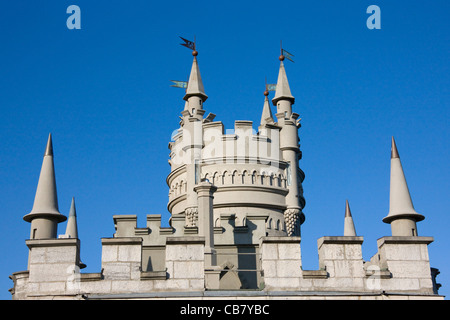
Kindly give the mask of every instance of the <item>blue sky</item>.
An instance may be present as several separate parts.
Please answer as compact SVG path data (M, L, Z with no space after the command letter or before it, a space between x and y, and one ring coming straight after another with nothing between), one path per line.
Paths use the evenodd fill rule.
M164 227L169 217L167 210L168 190L165 179L170 170L168 163L168 144L172 131L178 127L179 116L184 106L183 90L170 87L170 80L186 80L192 63L191 51L179 45L179 36L197 40L198 60L208 100L203 107L231 130L235 120L252 120L256 129L261 116L265 77L271 84L277 80L280 39L286 50L294 54L295 63L284 61L292 92L296 99L294 110L303 119L300 134L303 157L299 165L306 174L304 188L306 221L302 226L302 256L304 269L316 269L318 265L317 238L343 234L345 199L349 200L358 235L364 236L363 257L366 261L377 252L376 239L390 235L390 226L381 221L389 211L390 140L395 137L415 208L427 218L418 224L419 235L435 237L429 248L431 266L440 269L441 294L448 295L450 283L449 230L449 65L449 2L444 0L416 1L349 0L345 1L166 1L87 1L83 0L35 1L7 1L0 7L0 198L2 223L0 227L0 299L10 299L9 289L12 285L9 274L26 269L28 251L25 244L31 226L21 218L31 211L48 134L52 132L60 212L68 216L72 196L76 200L82 261L89 266L83 272L99 272L101 268L101 239L114 234L113 214L137 214L139 227L145 227L146 214L162 214ZM68 30L66 8L73 3L81 8L81 30ZM381 8L381 30L368 30L366 8L373 3ZM63 222L57 234L65 233Z

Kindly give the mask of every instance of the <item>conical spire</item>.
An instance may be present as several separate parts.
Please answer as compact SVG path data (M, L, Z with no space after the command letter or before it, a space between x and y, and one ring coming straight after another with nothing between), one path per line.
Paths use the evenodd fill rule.
M51 216L51 218L61 222L66 220L65 216L60 214L58 206L56 183L53 156L52 137L50 133L48 139L41 170L32 211L23 218L25 221L30 222L36 217L46 217Z
M197 96L201 97L204 102L208 97L205 93L203 84L196 56L198 55L197 51L193 51L193 53L192 53L194 57L190 75L187 86L186 93L183 100L187 100L189 97L193 96Z
M356 236L356 232L353 220L350 209L349 204L347 199L346 201L345 217L344 222L344 236Z
M78 238L77 220L76 215L75 201L73 196L72 200L68 219L66 229L66 233L65 235L69 238Z
M399 155L395 142L394 137L392 137L391 144L391 159L398 158L400 158Z
M273 104L276 105L277 101L282 100L290 100L292 104L294 103L295 99L292 95L290 89L289 83L287 77L283 61L285 56L281 55L280 58L280 65L277 83L276 88L275 96L272 100Z
M78 232L77 223L76 210L74 197L72 197L71 207L70 208L69 215L66 228L66 232L64 236L62 237L67 238L73 238L78 239ZM85 265L79 258L78 265L80 269L82 269L86 267L86 263Z
M49 135L47 144L46 149L44 155L45 156L53 156L53 149L51 133Z
M416 212L413 205L407 184L397 148L395 142L394 137L392 137L391 156L390 190L390 203L389 214L383 220L383 222L390 223L394 220L400 218L410 218L416 221L420 221L424 219L424 216Z
M261 123L260 121L261 126L267 124L273 124L274 122L270 105L268 98L268 93L267 89L264 93L265 97L264 105L263 106L263 110L261 118Z

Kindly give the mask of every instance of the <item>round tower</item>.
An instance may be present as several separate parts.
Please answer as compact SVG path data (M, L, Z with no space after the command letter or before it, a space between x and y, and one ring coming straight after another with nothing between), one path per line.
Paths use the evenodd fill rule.
M171 171L166 180L170 189L169 194L168 210L172 215L185 214L187 227L196 227L198 216L198 196L193 188L203 180L207 180L217 188L214 194L213 208L214 214L214 226L219 228L223 217L234 216L232 223L235 227L247 227L250 233L251 224L247 226L247 222L253 219L262 219L266 221L266 230L257 230L264 235L273 236L300 235L300 225L304 219L302 211L304 204L301 185L304 175L297 165L301 154L298 143L298 114L292 113L291 105L293 101L282 62L274 101L280 105L277 116L282 115L278 124L274 121L270 107L267 87L264 93L265 99L258 131L254 130L252 121L238 120L232 129L225 129L222 122L213 120L215 115L210 114L203 119L205 110L200 107L207 98L200 75L196 54L194 60L184 98L186 102L181 118L180 127L173 136L169 146Z

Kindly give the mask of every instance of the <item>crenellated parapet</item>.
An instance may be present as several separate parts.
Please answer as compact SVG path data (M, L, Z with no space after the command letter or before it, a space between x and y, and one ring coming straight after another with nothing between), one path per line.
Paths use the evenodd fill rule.
M205 267L205 238L197 235L164 234L165 229L160 229L159 243L150 243L150 234L158 232L151 228L146 235L143 228L132 227L131 216L116 216L116 232L112 238L102 238L101 270L97 273L82 273L78 265L80 250L80 240L74 239L27 240L30 251L28 270L12 274L14 285L12 291L14 299L90 299L117 298L124 299L136 297L155 298L157 292L197 293L210 289L256 289L251 297L257 297L263 293L270 296L274 292L278 292L278 297L291 297L295 295L298 300L332 296L340 298L361 297L368 299L394 299L400 296L424 299L442 299L437 293L436 273L430 266L427 246L434 240L430 237L383 237L378 240L378 251L370 261L364 261L362 249L363 237L355 236L329 236L318 239L319 270L303 270L302 265L300 237L274 236L264 236L257 232L265 222L265 217L249 217L244 221L237 221L233 215L222 215L220 220L221 226L214 228L215 246L217 257L216 267L212 269ZM260 237L255 246L241 245L247 243L249 237ZM158 220L157 216L146 220L152 224ZM229 237L234 237L234 246L230 246ZM159 255L147 251L161 249ZM208 282L211 275L215 276L216 282ZM144 265L151 261L153 268ZM127 235L133 228L134 236Z
M267 125L261 128L256 132L252 125L252 121L235 121L235 128L225 130L222 122L208 122L204 123L198 122L202 130L196 130L192 132L183 128L179 129L176 134L171 137L173 141L169 144L170 154L170 158L169 162L173 171L191 161L187 152L191 146L191 141L195 139L191 135L202 134L202 141L201 162L203 166L214 164L256 164L263 165L267 168L273 167L272 171L279 168L284 169L286 165L281 156L279 141L279 131L281 128L275 125ZM167 181L171 188L173 180Z

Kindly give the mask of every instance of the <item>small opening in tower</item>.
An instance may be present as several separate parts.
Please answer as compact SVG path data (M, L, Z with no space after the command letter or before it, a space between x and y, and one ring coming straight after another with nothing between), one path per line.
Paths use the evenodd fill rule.
M195 115L196 113L196 109L194 108L192 108L192 114Z

